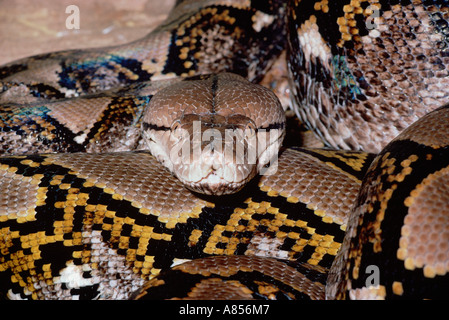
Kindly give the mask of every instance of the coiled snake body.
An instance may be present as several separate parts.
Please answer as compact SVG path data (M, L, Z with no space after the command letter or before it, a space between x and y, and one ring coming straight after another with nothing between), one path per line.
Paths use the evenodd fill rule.
M422 1L350 1L346 3L322 1L253 1L249 2L188 0L179 3L160 27L139 41L116 47L50 53L13 62L0 68L1 91L0 138L4 155L0 160L0 297L12 299L157 299L180 298L199 299L262 298L314 299L355 298L448 298L448 148L449 112L447 106L447 4ZM301 120L322 139L328 148L278 147L285 134L286 119L278 99L269 90L246 81L259 82L286 45L292 106ZM229 136L234 153L226 153L229 140L223 139ZM251 164L247 161L255 151Z

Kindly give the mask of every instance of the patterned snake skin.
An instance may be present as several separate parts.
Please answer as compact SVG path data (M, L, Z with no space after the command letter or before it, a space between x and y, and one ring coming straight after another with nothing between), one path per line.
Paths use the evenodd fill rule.
M293 1L183 1L178 3L165 22L145 38L123 46L45 54L0 66L0 140L4 155L0 159L0 299L351 299L448 298L449 240L448 140L449 112L447 93L447 4L443 1ZM146 149L145 130L157 128L145 114L158 93L180 87L221 72L232 72L258 83L286 48L291 104L299 119L329 147L318 149L288 145L280 150L274 175L257 175L240 191L226 196L206 195L190 191Z

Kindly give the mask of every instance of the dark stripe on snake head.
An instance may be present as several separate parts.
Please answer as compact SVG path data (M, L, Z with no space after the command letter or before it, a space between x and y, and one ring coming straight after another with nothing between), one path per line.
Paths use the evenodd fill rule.
M151 124L147 122L143 122L142 125L142 127L144 131L148 130L163 131L170 131L170 128L165 126L159 126L155 124Z

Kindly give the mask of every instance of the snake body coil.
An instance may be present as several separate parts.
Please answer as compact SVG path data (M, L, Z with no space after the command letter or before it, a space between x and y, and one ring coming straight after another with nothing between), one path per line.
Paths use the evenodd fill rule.
M444 1L348 1L344 3L323 1L198 1L180 1L164 23L145 38L122 46L50 53L16 61L0 67L0 141L4 155L0 159L0 298L17 299L284 299L448 298L448 219L449 193L447 189L449 112L447 94L447 14L449 10ZM299 118L331 148L354 149L349 151L300 147L278 148L285 134L286 119L278 99L269 90L246 81L259 82L278 57L286 45L292 106ZM195 121L199 122L200 140L195 140ZM245 162L256 148L256 156L250 164ZM230 140L233 153L225 153ZM193 157L196 145L201 156ZM176 161L187 155L188 162Z

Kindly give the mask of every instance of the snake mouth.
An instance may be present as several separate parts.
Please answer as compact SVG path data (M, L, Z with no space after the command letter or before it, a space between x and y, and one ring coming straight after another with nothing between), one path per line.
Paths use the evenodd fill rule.
M252 179L256 173L255 167L246 177L238 181L233 181L231 182L218 175L216 171L212 171L206 176L200 180L195 182L190 181L178 176L178 178L186 187L192 191L203 194L210 195L218 196L231 194L235 193L239 191L246 185L248 181Z
M152 99L143 119L143 137L151 153L190 190L207 195L220 195L236 193L257 174L265 174L264 166L272 161L271 153L277 155L285 132L285 114L276 96L266 88L252 84L239 76L231 74L212 75L204 80L193 80L179 83L158 92Z
M257 174L272 174L265 170L265 165L271 165L272 159L277 157L280 142L283 138L283 131L275 128L270 130L248 129L246 125L223 133L228 128L224 126L214 130L208 129L209 133L216 133L206 139L194 140L195 134L186 130L181 134L172 134L168 131L147 131L147 142L153 155L175 175L185 187L195 192L208 195L223 195L236 193L241 189ZM165 139L166 143L156 143ZM174 131L180 130L177 126ZM203 135L202 130L197 131ZM196 126L194 121L192 127Z
M219 196L228 194L232 194L238 192L244 185L244 183L236 184L230 184L223 182L213 184L206 182L202 182L198 183L192 184L185 183L185 186L192 191L203 194L210 195Z
M252 179L257 173L257 164L246 164L224 163L216 159L212 162L210 158L204 157L208 160L182 165L175 165L173 172L176 177L180 180L183 185L192 191L203 194L210 195L223 195L236 193L246 185L248 181Z

